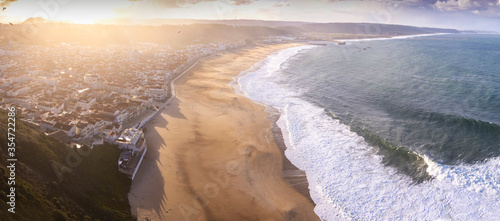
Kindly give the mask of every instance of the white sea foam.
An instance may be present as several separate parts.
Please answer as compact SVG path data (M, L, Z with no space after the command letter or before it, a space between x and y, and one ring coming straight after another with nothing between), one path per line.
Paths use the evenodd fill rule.
M340 39L337 41L350 42L369 41L391 40L396 39L407 39L421 37L428 37L430 36L445 35L450 33L434 33L432 34L425 34L409 35L395 36L391 37L375 38L370 38L352 39Z
M237 80L242 92L254 101L275 107L282 114L277 123L282 130L287 148L285 155L295 165L306 172L311 196L316 204L315 211L323 220L497 220L500 215L500 158L495 158L481 164L451 166L441 165L424 156L425 160L429 166L427 171L436 178L421 184L414 184L409 177L397 173L395 169L383 165L374 148L366 144L363 138L350 131L348 127L325 114L323 109L297 97L301 92L276 83L280 76L277 72L286 60L305 49L310 49L315 46L303 46L284 50L270 56L242 74Z

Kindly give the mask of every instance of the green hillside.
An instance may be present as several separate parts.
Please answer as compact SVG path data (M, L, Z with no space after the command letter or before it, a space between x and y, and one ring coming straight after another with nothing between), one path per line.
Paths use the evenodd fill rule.
M80 149L80 155L70 155L69 165L66 160L68 153L78 153L64 144L39 132L35 128L16 119L16 157L18 161L16 167L16 203L15 214L8 212L7 196L10 192L8 183L9 173L7 157L7 112L0 110L0 146L1 150L0 159L0 220L92 220L133 220L130 210L127 195L130 185L130 180L124 175L118 172L117 160L120 153L118 149L110 145L99 146L91 150L86 147ZM58 177L53 166L63 175Z

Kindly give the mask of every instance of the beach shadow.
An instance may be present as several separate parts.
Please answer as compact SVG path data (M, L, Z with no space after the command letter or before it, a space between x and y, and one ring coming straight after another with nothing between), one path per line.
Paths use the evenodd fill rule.
M139 202L137 208L131 208L133 214L142 215L140 216L152 220L161 219L165 216L164 211L168 211L167 197L164 189L165 183L163 178L159 179L155 179L154 177L164 177L160 169L162 166L160 159L160 150L166 147L166 144L163 139L156 139L161 136L156 129L155 131L154 127L165 127L168 123L166 119L160 115L153 120L154 123L148 125L145 133L148 144L148 150L133 182L131 190L129 193L129 200L134 200ZM144 202L140 192L147 191L149 190L146 188L152 188L155 187L162 187L153 190L155 194L148 197L148 201L153 203ZM143 210L153 212L146 214L138 214ZM138 217L135 217L139 220L143 220ZM144 183L138 184L142 182L148 183L145 185ZM134 186L136 185L140 185L140 187ZM153 140L157 142L150 142Z
M176 118L183 119L187 119L181 112L179 106L179 105L182 101L181 102L178 98L174 98L166 107L164 111L163 110L163 114L165 114L171 117Z

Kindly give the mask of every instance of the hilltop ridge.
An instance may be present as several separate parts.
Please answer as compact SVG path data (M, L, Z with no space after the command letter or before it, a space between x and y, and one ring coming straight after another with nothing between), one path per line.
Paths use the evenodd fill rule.
M92 45L129 44L133 42L147 42L171 46L177 49L183 48L188 45L227 42L235 42L245 40L255 40L285 36L302 40L308 40L386 37L406 35L442 33L460 33L459 30L408 26L371 23L319 23L272 21L242 20L171 20L151 21L156 25L124 24L73 24L58 22L51 22L41 18L31 18L20 24L14 26L4 25L0 26L1 34L4 44L12 41L24 44L48 45L77 42L83 45Z

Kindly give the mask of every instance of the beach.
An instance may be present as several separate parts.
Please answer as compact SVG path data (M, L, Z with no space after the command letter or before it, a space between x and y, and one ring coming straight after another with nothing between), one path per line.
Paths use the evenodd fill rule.
M314 211L314 205L310 199L304 174L283 157L284 146L279 129L273 123L277 117L274 113L272 116L265 112L265 107L254 102L242 95L236 94L229 83L240 73L274 52L298 45L294 44L279 44L281 45L251 46L231 51L204 59L177 80L175 84L176 96L166 107L164 111L146 126L146 137L148 144L148 151L132 185L129 195L132 213L140 220L319 220Z

